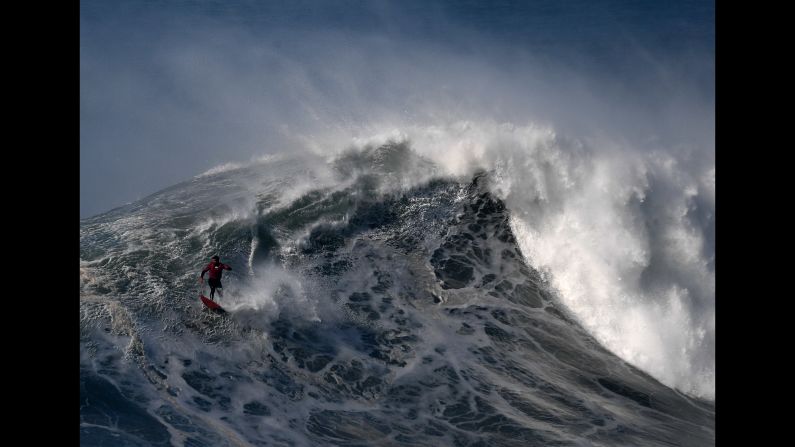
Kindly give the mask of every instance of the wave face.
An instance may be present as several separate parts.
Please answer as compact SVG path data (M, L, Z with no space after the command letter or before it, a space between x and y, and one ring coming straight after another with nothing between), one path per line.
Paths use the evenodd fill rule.
M81 222L81 445L314 445L511 446L592 445L714 445L714 404L669 387L616 355L595 333L579 307L564 303L560 283L527 260L541 258L543 266L555 265L548 234L540 230L554 213L540 206L535 217L520 206L533 200L507 191L504 168L453 174L430 156L419 156L404 142L388 142L345 152L328 163L316 156L274 156L250 165L213 170L140 201ZM213 253L235 268L224 277L226 293L219 301L230 313L219 315L201 307L197 275Z

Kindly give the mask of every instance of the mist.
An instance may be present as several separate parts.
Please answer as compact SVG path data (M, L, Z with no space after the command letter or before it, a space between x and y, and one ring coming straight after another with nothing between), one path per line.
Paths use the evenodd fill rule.
M81 7L81 218L93 215L141 198L222 163L246 161L264 154L307 149L308 143L333 152L376 129L485 119L519 124L550 123L561 132L577 135L606 135L640 144L711 144L714 63L710 3L683 3L664 10L652 5L611 3L578 12L584 5L559 6L552 2L496 2L490 9L475 2L346 2L338 3L290 2L290 6L272 2L82 2Z

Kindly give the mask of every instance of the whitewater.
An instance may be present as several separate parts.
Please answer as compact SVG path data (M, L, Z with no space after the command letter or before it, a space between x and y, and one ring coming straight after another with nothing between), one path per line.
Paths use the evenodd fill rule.
M80 222L81 442L86 445L394 445L519 446L712 445L715 423L714 155L701 147L649 142L643 151L625 141L567 134L548 124L455 120L439 125L370 126L353 136L302 136L305 149L221 165L150 196ZM215 253L234 268L224 276L223 316L201 307L198 273Z

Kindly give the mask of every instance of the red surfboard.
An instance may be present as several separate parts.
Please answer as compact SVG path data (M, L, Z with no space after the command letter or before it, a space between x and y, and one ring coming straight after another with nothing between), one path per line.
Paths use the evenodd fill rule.
M212 310L221 312L225 312L225 311L219 304L203 295L199 295L201 300L208 308Z

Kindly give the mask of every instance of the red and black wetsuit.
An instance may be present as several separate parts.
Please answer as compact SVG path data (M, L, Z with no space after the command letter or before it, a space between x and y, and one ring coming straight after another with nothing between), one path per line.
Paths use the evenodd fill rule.
M229 265L218 262L211 262L202 270L201 274L201 278L204 278L204 274L209 271L209 275L208 283L210 287L211 291L211 299L213 299L215 290L217 288L222 288L221 279L223 270L233 270Z

